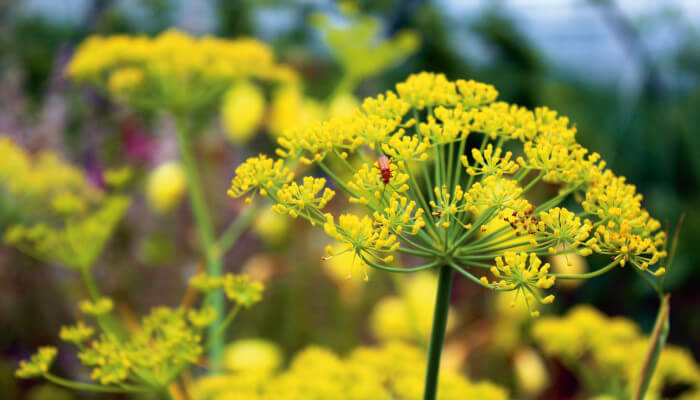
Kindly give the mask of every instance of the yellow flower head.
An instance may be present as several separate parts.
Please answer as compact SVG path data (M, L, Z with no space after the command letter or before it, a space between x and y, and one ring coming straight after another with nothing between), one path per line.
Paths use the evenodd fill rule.
M178 205L185 195L186 187L186 179L184 170L178 162L174 161L170 161L161 164L148 175L147 182L147 191L146 191L148 203L152 209L159 213L166 213Z
M248 143L261 124L265 110L265 101L264 96L260 88L255 85L248 82L241 82L234 85L224 94L221 109L221 115L223 127L226 134L233 144L242 145Z
M612 256L612 263L602 268L600 273L629 264L652 276L652 282L666 270L660 263L666 256L666 238L658 222L645 211L635 187L607 169L599 154L592 153L576 142L576 128L567 117L545 107L531 109L497 100L498 92L491 85L462 80L451 81L441 74L420 72L397 84L395 89L365 100L357 110L341 117L289 127L279 139L276 153L290 165L300 162L325 174L322 186L316 178L304 178L302 184L288 184L276 200L278 210L304 216L313 224L322 224L328 236L345 244L338 252L352 252L361 264L394 272L416 271L446 265L487 289L521 293L526 301L552 302L552 294L541 299L539 292L552 286L559 275L564 279L582 279L597 275L551 271L539 258L576 252L581 258L595 253ZM345 191L347 200L364 208L366 213L320 216L320 207L306 207L319 199L325 178L330 188ZM259 157L247 161L237 173L230 194L237 197L261 185L247 165L260 163ZM391 266L394 251L421 257L427 262L416 268ZM493 282L472 273L480 269L491 270L500 280ZM550 195L530 196L546 181ZM333 200L342 207L342 199Z
M46 152L30 155L8 137L0 136L0 190L3 194L1 201L3 207L10 210L4 237L5 242L38 259L76 269L90 268L108 240L113 230L128 208L129 199L121 195L108 193L94 186L81 170L63 161L54 153Z
M486 277L481 278L482 282L499 288L512 290L516 290L516 296L523 295L531 311L531 315L536 316L540 315L538 310L532 310L530 303L536 300L541 303L546 304L551 303L554 299L554 295L549 295L543 298L538 294L538 289L548 289L552 287L556 278L553 276L548 275L550 264L548 263L543 264L541 260L533 253L521 252L523 253L506 252L504 256L495 258L496 266L490 268L490 270L497 280L489 283Z
M138 108L155 109L165 109L171 111L189 110L211 104L234 82L247 79L278 83L291 83L297 80L296 74L286 66L276 63L271 49L261 42L247 38L227 40L210 37L195 38L181 31L171 29L154 38L143 36L116 35L107 37L91 36L78 47L67 68L67 74L76 81L95 85L119 101Z
M311 213L318 214L333 197L336 193L325 186L326 182L325 178L315 178L307 176L303 178L303 184L298 186L296 182L287 183L277 193L277 200L279 203L273 209L281 214L288 214L293 217L297 217L301 213L305 214L314 225ZM318 196L319 192L322 195Z
M385 174L377 162L372 165L364 163L354 176L352 181L347 184L358 195L351 198L350 201L365 204L371 203L375 204L384 205L386 197L394 193L399 193L407 191L409 187L407 183L409 176L405 173L397 172L398 167L390 161L389 166L389 172Z
M395 235L390 232L387 226L381 226L374 220L368 216L361 218L353 214L342 214L338 219L338 223L336 226L333 215L326 214L327 221L324 225L324 229L328 235L335 239L345 243L349 246L348 249L353 251L365 261L364 257L373 258L379 258L378 253L393 252L399 245ZM380 258L387 262L391 261L391 256Z
M240 197L251 191L255 190L259 191L262 196L266 196L269 191L277 190L293 179L294 174L286 167L284 167L284 161L281 159L274 160L264 155L259 155L258 157L250 158L236 169L236 177L232 180L232 184L228 194L233 197Z
M511 161L512 153L507 151L504 156L500 158L502 150L499 148L494 151L492 144L489 144L483 152L476 148L472 149L472 156L475 162L473 166L470 165L467 156L463 155L461 159L462 163L466 168L466 173L473 176L486 174L500 176L504 174L514 174L518 169L518 165L513 161Z

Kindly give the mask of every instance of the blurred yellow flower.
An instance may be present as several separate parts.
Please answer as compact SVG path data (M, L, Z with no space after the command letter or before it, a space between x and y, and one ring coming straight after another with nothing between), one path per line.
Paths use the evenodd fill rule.
M618 382L631 395L649 346L649 338L642 335L637 325L631 320L620 317L608 317L589 306L577 306L561 317L546 317L536 321L532 329L532 336L547 355L558 358L573 371L586 376L585 380L613 381ZM686 399L697 398L700 394L700 368L689 351L672 345L666 345L662 351L645 399L661 399L665 387L684 387L681 398Z
M548 258L552 268L552 272L559 274L582 274L588 272L588 265L585 258L575 253L571 253L567 254L557 254ZM563 279L557 282L559 287L566 290L571 290L580 286L585 281L574 279Z
M546 388L549 383L549 377L542 357L535 351L531 348L527 347L523 347L515 351L513 359L515 373L518 385L521 391L529 397L534 397L540 394Z
M261 124L265 111L265 100L261 89L257 86L249 82L244 81L235 84L224 94L221 109L221 116L224 129L226 135L231 142L236 145L244 145L248 143Z
M359 100L353 95L349 93L342 93L333 98L330 102L328 107L327 118L333 118L350 116L360 105Z
M259 213L252 226L253 231L262 238L265 243L269 246L275 246L280 244L286 240L289 234L290 220L285 215L281 215L270 208L268 208Z
M370 325L373 335L378 339L384 341L398 340L411 342L426 343L430 333L433 315L433 302L437 286L437 279L434 273L428 272L420 272L409 278L400 277L400 295L386 297L380 300L375 307L370 317ZM454 310L450 310L448 317L447 334L451 332L456 325L458 320Z
M297 84L280 86L273 94L269 120L269 131L273 136L278 137L287 129L307 123L322 120L325 115L325 111L322 105L318 102L312 99L304 97L301 87Z
M186 185L186 179L184 170L180 164L176 161L169 161L159 165L148 175L146 193L149 206L155 211L162 214L171 210L178 205L185 195Z
M281 365L282 359L282 354L280 349L275 343L261 339L243 339L234 342L228 345L225 350L223 366L228 370L234 372L254 372L264 374L273 373Z
M197 38L176 29L170 29L153 38L144 36L114 35L108 37L91 36L79 45L67 67L67 74L76 81L94 85L106 91L117 100L138 108L159 109L180 112L212 104L234 82L244 79L254 79L272 83L288 83L297 81L296 73L288 67L277 63L272 51L266 44L250 38L227 40L207 36Z
M196 381L192 391L196 400L261 400L274 399L297 400L414 400L419 398L423 388L423 364L425 360L419 348L406 344L393 342L377 347L358 347L345 357L341 357L322 347L310 346L296 354L287 369L276 374L258 373L252 371L234 372L217 375L211 375ZM452 371L442 370L439 391L441 400L487 399L492 400L504 400L509 397L504 389L488 382L472 382L467 378Z

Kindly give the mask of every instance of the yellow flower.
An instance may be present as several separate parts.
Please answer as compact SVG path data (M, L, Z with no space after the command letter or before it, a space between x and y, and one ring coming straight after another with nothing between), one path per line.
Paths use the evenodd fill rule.
M176 207L182 200L185 194L186 188L186 178L184 170L180 164L176 161L170 161L161 164L150 173L147 180L147 189L146 191L148 203L153 210L161 214L166 213Z
M227 136L235 145L243 145L249 142L253 135L258 129L262 121L265 110L265 100L262 92L256 85L243 81L235 84L224 94L221 109L221 114L223 126Z
M312 345L298 352L291 361L288 368L275 374L257 373L253 371L227 372L203 378L195 382L194 391L196 398L205 400L223 400L234 399L253 400L276 399L332 399L355 400L380 399L406 400L419 398L422 392L423 370L422 365L425 361L420 349L413 345L397 342L389 342L376 347L358 347L342 358L326 348ZM454 372L442 368L439 389L441 399L458 400L466 398L498 400L508 399L507 393L503 388L488 382L474 382Z
M140 108L176 111L189 110L211 104L234 82L244 79L253 79L273 83L291 83L297 80L296 74L286 66L276 63L271 49L264 44L253 39L246 38L227 40L209 37L195 38L172 28L153 38L141 36L116 35L107 37L91 36L78 47L67 68L68 75L76 81L97 85L121 102Z
M263 374L268 374L272 373L281 365L282 359L281 351L277 345L271 342L259 339L243 339L234 342L228 345L225 350L223 366L231 372L253 372Z
M357 98L351 94L345 93L337 96L333 98L328 106L328 117L333 118L351 116L360 104Z
M408 198L402 196L395 192L390 199L388 207L385 208L383 213L375 212L374 219L378 222L380 226L386 226L393 232L400 234L405 232L412 235L416 235L425 225L425 221L422 217L425 211L421 208L417 208L415 201L409 201Z
M81 320L76 325L72 326L65 326L61 328L59 335L60 339L69 342L76 344L76 345L81 344L84 342L94 334L94 329L90 327L85 325Z
M522 253L509 252L505 252L504 256L495 258L496 266L491 267L490 271L498 280L494 281L490 283L486 277L481 277L482 283L504 289L516 290L516 300L518 295L524 296L526 302L533 316L538 316L540 313L529 304L535 300L543 304L550 304L554 299L554 295L549 295L543 298L539 295L538 290L551 288L555 281L555 277L548 275L550 264L542 262L534 253L520 252Z
M298 84L281 86L273 92L268 127L270 132L276 137L280 137L285 130L304 124L317 121L322 120L324 116L324 111L322 105L311 99L305 98Z
M589 306L576 306L565 315L560 317L545 317L535 323L532 328L532 336L547 355L557 358L573 371L581 371L583 367L587 372L585 378L601 382L613 380L619 382L622 390L628 395L633 394L639 375L640 367L646 357L650 339L641 334L638 326L628 319L620 317L608 317ZM670 345L666 345L661 353L647 392L646 398L661 398L664 388L684 386L683 398L694 398L700 395L700 368L687 350Z
M444 184L440 189L434 187L435 201L431 200L430 205L435 210L431 213L437 218L436 227L441 227L445 229L450 227L451 221L455 221L461 224L461 222L457 217L458 214L463 212L466 210L465 195L460 185L457 185L454 189L454 194L450 193Z
M289 219L269 208L262 211L258 216L252 226L253 231L259 235L268 245L274 246L283 242L287 237L289 233Z
M500 176L504 174L512 174L518 170L518 165L513 161L511 161L512 154L510 151L505 153L504 157L500 157L502 150L499 148L494 151L492 144L489 144L483 152L475 148L472 151L472 157L476 163L471 167L465 154L461 159L463 165L467 168L466 172L471 176L486 174Z
M425 260L423 265L408 270L428 269L446 263L454 270L488 289L521 292L527 302L536 298L548 304L554 296L539 299L539 290L550 287L557 275L538 256L572 253L585 256L597 253L611 256L620 266L630 263L653 278L666 270L659 262L666 257L666 238L658 222L643 209L636 188L607 169L599 154L590 152L576 142L576 129L567 117L545 107L531 109L497 100L498 92L490 85L465 80L451 81L441 74L421 72L396 85L395 89L363 101L359 109L339 117L289 127L278 140L276 154L284 160L317 166L349 199L365 208L367 217L343 214L338 225L332 215L325 216L324 231L347 246L338 253L351 252L360 263L391 271L401 271L401 267L383 265L394 261L393 251L415 255ZM247 167L238 172L230 193L236 197L261 185L252 181ZM491 268L494 263L505 284L484 282L471 273L469 268ZM548 198L529 195L541 181L560 190ZM287 211L289 198L299 199L284 191L286 199L277 199L277 209ZM311 197L296 204L295 215L311 201ZM306 216L315 225L319 216L315 209ZM478 148L470 148L474 134L482 143ZM560 207L570 196L579 205L574 204ZM308 187L305 183L289 184L288 188ZM253 158L244 164L260 162Z
M333 197L335 192L325 186L326 180L323 178L303 177L303 185L297 185L296 181L284 185L277 193L277 200L279 203L272 208L280 214L288 214L293 217L297 217L300 214L304 215L314 226L320 212ZM320 191L323 190L322 194L317 197Z
M538 236L545 237L552 243L549 248L550 253L554 253L556 248L562 246L566 246L574 248L581 246L588 237L592 228L592 224L590 220L581 221L575 214L565 208L555 207L546 212L539 213L538 231ZM585 248L581 251L584 256L590 254L590 250Z
M113 307L113 301L108 298L102 297L93 302L86 300L80 303L80 307L81 311L89 315L97 316L101 315L106 314L112 311Z
M415 108L421 110L426 107L433 107L438 105L449 106L453 106L459 102L459 97L455 83L448 81L444 74L437 74L424 72L415 75L411 75L406 81L396 85L397 92L401 99L408 103Z
M433 301L437 285L437 280L434 274L427 272L416 273L412 278L402 282L398 296L389 296L381 299L374 308L370 317L370 325L373 335L378 339L384 341L391 341L398 340L419 343L427 343L432 323L433 309ZM448 316L447 334L453 331L458 321L455 311L451 309Z
M338 219L337 225L332 214L326 214L326 221L324 225L324 230L330 237L345 243L348 247L344 250L338 253L330 254L330 256L350 251L357 255L362 263L366 263L365 259L378 259L389 263L393 258L391 255L382 257L379 253L393 252L399 245L395 235L391 233L387 226L377 226L376 222L368 216L361 218L356 215L350 214L342 214Z
M250 158L236 169L236 176L232 181L231 187L228 192L229 196L236 198L240 197L253 190L259 191L261 195L267 196L268 191L278 190L285 184L291 181L294 175L288 168L283 166L284 162L282 159L274 160L264 155L259 155L258 157Z
M589 271L588 264L583 256L575 253L568 253L563 254L559 254L549 257L549 261L552 268L552 272L559 274L584 274ZM565 290L569 290L574 289L582 285L585 281L577 279L563 279L557 282L557 286ZM567 247L563 247L560 250L566 251Z
M514 211L527 212L531 209L531 205L525 199L521 198L522 190L514 180L501 178L495 175L489 175L480 182L474 184L465 195L465 200L472 212L476 213L488 207L492 207L498 210L510 209Z
M30 361L20 361L19 368L15 373L18 378L31 378L41 376L48 372L49 369L53 363L57 355L57 349L54 347L41 347L36 354L32 355Z
M398 167L392 163L389 164L389 179L386 181L377 161L372 165L364 163L354 176L352 181L348 183L348 187L354 191L350 201L365 204L372 203L380 206L386 204L388 198L394 193L399 193L407 191L409 187L407 183L409 176L405 173L397 172Z
M534 350L528 347L524 347L517 350L513 358L515 373L519 388L526 394L530 396L537 396L545 389L549 383L549 378L544 361L540 355Z
M402 169L406 168L405 163L412 161L423 162L428 159L428 155L426 152L429 146L429 142L427 139L420 141L417 137L404 135L403 131L391 136L388 142L382 145L382 149L387 156L391 157L392 162L396 162L397 166Z
M129 93L136 90L139 85L143 84L144 78L142 71L137 68L131 67L123 67L114 71L109 78L108 85L109 90L117 97L123 97L128 96Z

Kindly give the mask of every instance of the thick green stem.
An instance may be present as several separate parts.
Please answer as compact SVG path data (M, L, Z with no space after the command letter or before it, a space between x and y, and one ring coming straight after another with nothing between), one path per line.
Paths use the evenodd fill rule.
M438 380L442 348L444 343L449 306L449 302L453 277L453 271L451 267L445 265L440 267L438 285L436 296L432 328L428 352L428 360L426 370L425 386L423 400L435 400L437 395Z
M196 160L192 151L190 143L190 129L187 117L180 115L175 115L176 128L181 160L184 167L188 185L190 203L205 255L208 275L215 277L222 276L223 264L221 258L221 253L214 248L215 236L212 220L206 202ZM210 327L210 333L217 332L221 325L221 318L224 308L224 295L222 291L214 291L209 296L208 301L217 313L217 319ZM219 367L224 344L220 336L212 345L209 354L215 370Z

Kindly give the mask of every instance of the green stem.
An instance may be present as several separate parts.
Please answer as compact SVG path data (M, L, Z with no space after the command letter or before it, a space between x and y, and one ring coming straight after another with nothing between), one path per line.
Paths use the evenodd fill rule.
M226 253L237 241L254 220L260 210L258 206L254 204L251 204L246 207L235 219L218 239L216 246L216 250L222 255Z
M207 268L207 274L213 277L221 277L223 270L223 265L220 251L214 251L215 237L213 224L205 198L196 160L190 145L190 128L186 117L182 115L175 115L176 129L180 153L188 184L190 203L196 224L205 253ZM217 318L210 328L210 332L216 332L221 325L221 317L224 307L224 295L222 291L215 291L208 295L208 301L217 313ZM213 369L217 370L220 365L223 348L223 341L220 337L211 347L209 356L212 361Z
M123 385L119 387L107 386L102 386L94 384L68 380L57 376L47 372L43 375L48 381L61 386L75 390L96 392L115 393L144 393L154 391L150 388L127 385Z
M638 400L643 399L653 376L659 357L664 346L670 329L669 322L669 295L665 295L662 300L652 334L650 338L649 348L640 372L633 399Z
M209 348L216 343L217 340L223 337L222 335L225 333L226 329L236 316L242 307L238 304L230 310L228 314L219 327L217 331L212 333L207 342L204 348Z
M544 177L544 172L542 172L539 174L529 182L527 186L523 188L521 194L525 194L526 193L537 183Z
M558 279L586 279L595 277L603 274L608 271L612 269L618 264L619 264L619 260L615 260L609 264L604 267L597 270L589 273L579 274L548 274L555 277Z
M490 290L495 291L508 291L512 289L506 289L492 286L486 284L472 274L467 271L458 265L453 261L449 261L449 265L461 274L469 279L478 285ZM467 261L462 261L464 264L479 268L485 268L483 264L478 264Z
M408 268L401 268L384 266L380 264L374 262L370 260L361 253L357 255L367 264L372 267L385 271L389 272L402 273L412 273L433 268L439 264L439 261L435 261L418 267Z
M91 273L90 268L81 268L81 274L88 293L93 300L93 301L97 301L101 296L100 292L94 279Z
M112 314L105 314L96 316L97 323L104 332L106 334L119 342L121 342L125 334L119 323ZM102 296L97 284L91 272L91 268L81 268L81 273L85 287L93 301L98 301Z
M428 219L429 230L435 231L435 226L434 228L435 221L431 212L431 208L430 208L426 199L410 167L406 166L406 170L409 176L410 182L412 186L411 192L417 194L417 198L425 211L426 218Z
M430 341L428 351L428 360L426 370L425 386L423 400L435 400L437 395L438 382L441 354L444 342L449 308L449 302L453 277L453 269L446 265L440 267L438 282Z

